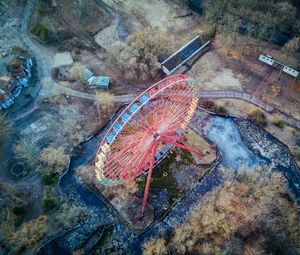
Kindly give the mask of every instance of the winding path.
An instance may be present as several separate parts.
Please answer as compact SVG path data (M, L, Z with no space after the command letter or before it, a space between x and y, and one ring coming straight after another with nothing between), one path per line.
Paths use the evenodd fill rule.
M21 26L21 30L20 39L29 50L34 54L38 67L38 74L39 78L38 84L41 88L40 92L38 96L41 97L45 96L47 92L57 84L53 79L51 74L51 70L53 61L53 53L49 50L41 45L37 43L29 36L28 32L31 18L33 14L35 8L36 0L27 0L27 1L23 16L24 17Z

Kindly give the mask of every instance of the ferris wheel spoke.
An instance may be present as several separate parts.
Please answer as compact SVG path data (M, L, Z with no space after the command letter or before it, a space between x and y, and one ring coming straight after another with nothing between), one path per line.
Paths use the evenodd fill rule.
M111 163L115 162L117 158L125 157L127 154L130 155L130 153L138 148L138 145L141 144L141 143L143 139L141 139L133 141L125 146L123 146L121 150L117 151L112 151L111 154L113 154L113 155L110 160ZM107 167L109 167L112 165L108 163L107 162Z
M189 151L196 154L197 155L202 156L204 155L203 152L193 149L188 146L181 144L169 138L162 136L161 135L160 140L170 144L174 145L178 147Z
M131 103L113 123L103 140L100 146L105 146L107 136L112 133L115 134L114 141L110 146L110 150L107 150L105 156L101 155L104 164L98 164L97 166L104 176L111 181L112 186L122 183L126 179L132 180L142 173L143 168L149 167L147 180L143 203L143 211L146 205L152 171L155 163L155 156L156 150L160 150L161 146L167 143L192 151L192 149L180 143L182 137L178 135L178 130L181 126L191 106L192 100L192 90L188 82L188 76L183 74L169 77L149 88L146 92L151 94L148 103L141 105L140 97ZM130 114L130 119L126 122L120 119L123 114L130 111L133 104L141 106L135 114ZM116 133L112 131L112 127L118 122L123 123L122 130ZM103 153L103 149L99 149L98 153ZM101 176L97 175L101 182Z
M183 117L186 113L186 109L183 107L181 106L180 108L179 106L177 107L173 106L175 107L171 107L173 108L168 110L167 115L169 116L168 120L169 118L169 128L175 123L176 119L179 119Z
M134 172L135 169L139 162L140 157L136 157L141 154L139 150L134 150L130 152L132 153L123 156L119 166L112 169L111 170L112 173L119 173L120 171L120 166L121 168L121 175L127 175L128 178L128 172ZM146 152L145 154L147 155Z
M179 123L180 126L181 122L180 124L182 118L185 116L186 116L186 111L183 111L183 110L179 113L177 114L179 115L173 115L172 119L171 117L170 120L171 123L169 127L170 129L172 128L177 124Z
M150 182L152 174L153 166L155 161L155 157L156 149L158 144L156 140L155 141L152 148L151 149L151 156L149 169L147 178L145 190L144 195L142 207L142 215L144 214L144 210L146 205L149 192Z
M133 156L131 160L132 161L129 161L125 169L124 170L124 176L128 178L131 178L133 180L132 176L136 171L135 167L133 166L136 164L132 164L136 161L137 161L137 156L140 154L138 150L131 156ZM141 161L141 162L143 161L145 162L147 158L148 154L147 151L146 151ZM129 173L130 168L132 171ZM145 160L144 158L145 156Z
M137 124L141 127L143 128L144 132L147 131L150 135L152 132L152 135L154 131L151 125L150 125L146 122L144 117L140 116L139 117L133 116L131 120L132 120L132 124L136 123Z
M131 123L129 124L133 126L136 124L141 130L146 130L150 132L150 134L152 130L150 129L152 128L148 128L142 123L134 116L132 116L130 120Z

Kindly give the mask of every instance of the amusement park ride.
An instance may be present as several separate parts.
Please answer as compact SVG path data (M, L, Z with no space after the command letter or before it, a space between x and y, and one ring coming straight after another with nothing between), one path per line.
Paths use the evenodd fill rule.
M136 177L142 174L148 174L147 178L142 207L142 214L144 214L148 196L153 167L164 158L170 149L176 146L201 156L203 153L184 145L183 133L187 127L194 113L198 103L198 96L196 84L194 80L188 76L180 74L168 77L150 87L140 95L131 103L125 109L113 123L103 139L97 154L95 162L95 169L97 178L102 185L116 187L121 185L126 181L134 181Z

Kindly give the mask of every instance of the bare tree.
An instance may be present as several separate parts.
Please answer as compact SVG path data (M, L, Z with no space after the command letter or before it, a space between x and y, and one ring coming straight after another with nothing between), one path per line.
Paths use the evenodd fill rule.
M143 245L143 255L163 255L167 254L167 252L166 241L162 238L156 238L146 241Z
M284 53L285 57L285 61L287 61L289 58L294 56L295 53L296 55L298 48L299 50L300 44L300 37L295 37L286 43L282 49L282 50Z
M66 166L68 158L67 154L65 152L63 147L59 147L55 148L55 147L50 146L48 147L43 149L41 153L41 157L42 161L48 166L53 168L55 172L63 171L63 168Z
M74 3L74 11L75 15L77 18L77 22L83 22L84 24L91 21L94 18L96 18L97 12L95 5L93 2L94 1L86 0L75 0Z
M138 30L133 34L126 39L126 44L122 43L116 43L112 48L110 53L111 53L113 63L117 65L120 69L124 71L125 75L128 79L136 79L145 80L150 77L154 77L157 73L158 69L157 64L158 57L166 53L168 49L168 41L166 36L164 33L151 28L147 28L142 30Z

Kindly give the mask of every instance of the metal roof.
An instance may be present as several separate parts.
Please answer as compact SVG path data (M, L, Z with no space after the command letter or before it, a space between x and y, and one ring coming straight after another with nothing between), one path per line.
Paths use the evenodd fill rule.
M93 72L90 70L86 68L85 70L84 68L83 74L84 75L82 75L84 80L88 80L89 79L93 76L94 76Z
M89 85L90 86L99 87L103 87L107 88L109 84L110 78L111 77L103 76L97 76L99 77L94 77L90 78Z
M165 73L169 75L170 74L195 55L202 49L207 46L210 42L211 41L209 41L204 44L201 41L201 39L200 34L193 39L178 50L161 63L162 68Z

